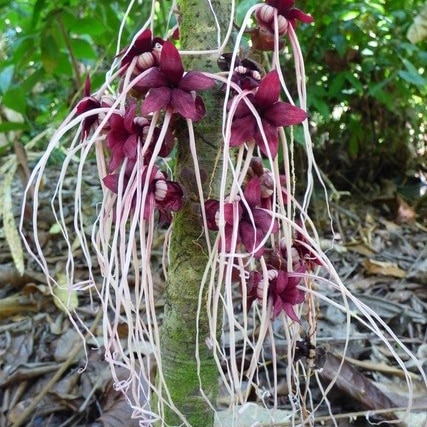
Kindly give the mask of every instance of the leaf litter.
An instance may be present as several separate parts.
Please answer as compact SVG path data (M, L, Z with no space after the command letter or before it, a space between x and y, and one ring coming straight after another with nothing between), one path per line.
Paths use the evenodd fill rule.
M103 359L102 330L96 319L97 306L88 294L71 295L73 307L91 328L86 347L83 343L84 330L79 334L67 316L63 313L57 300L69 306L70 293L52 296L34 262L26 260L25 275L19 275L2 229L0 236L0 427L37 426L54 426L109 427L132 426L132 411L124 395L115 390L114 381L126 381L126 372L122 377L113 379ZM367 204L362 200L342 198L339 204L331 203L331 211L334 221L334 234L330 229L329 220L320 214L325 209L314 205L314 217L331 260L350 291L374 310L427 367L427 263L427 208L420 204L414 211L408 203L403 204L398 200L392 216L376 203ZM409 370L415 390L414 396L408 396L402 372L387 348L362 324L352 323L346 355L342 355L347 335L345 330L346 314L322 298L319 302L317 339L314 345L309 336L299 344L300 353L296 369L300 376L297 386L309 395L316 408L316 422L326 426L365 426L367 422L394 421L399 409L404 410L410 397L414 409L407 420L393 425L423 426L427 421L427 395L424 383L405 354L400 354ZM261 409L259 404L269 407L274 399L270 394L271 372L259 378L257 388L248 383L242 386L251 388L250 399L246 407L238 410L248 418L242 426L289 425L290 391L285 381L280 382L287 368L285 339L277 330L277 349L283 348L283 356L279 365L277 395L278 408L274 411ZM55 237L54 218L46 216L40 227L51 270L60 275L64 268L66 248ZM155 273L158 296L164 290L162 267L162 234L160 230ZM94 216L97 190L89 176L86 185L84 208ZM227 413L228 396L218 398L218 425L227 425L234 415ZM76 264L75 277L85 280L85 266ZM14 198L18 199L22 192L19 183L13 185ZM340 299L332 290L323 290L331 301ZM73 183L67 182L71 207L73 197ZM150 358L151 349L141 348L146 358ZM164 307L160 297L158 306L160 318ZM269 349L265 348L265 362L268 366ZM127 325L122 324L123 338L127 333ZM328 392L328 403L323 396L326 388ZM357 313L357 306L350 309Z

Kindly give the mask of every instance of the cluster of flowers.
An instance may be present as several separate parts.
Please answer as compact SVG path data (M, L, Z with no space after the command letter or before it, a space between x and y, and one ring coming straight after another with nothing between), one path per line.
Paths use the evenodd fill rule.
M110 116L104 128L106 148L110 155L108 174L103 180L106 187L114 193L125 192L142 149L143 162L141 174L141 187L147 190L143 216L147 220L157 209L161 221L171 221L171 213L179 210L183 203L184 191L178 183L168 180L167 175L156 166L147 169L153 155L165 157L170 154L174 144L174 133L172 116L177 114L186 120L197 121L206 115L203 99L196 92L214 87L215 80L198 71L185 72L179 52L172 42L153 37L150 30L144 30L132 45L120 53L121 66L120 73L122 79L131 77L132 88L123 111L117 110ZM264 168L260 158L254 158L240 198L228 199L222 208L225 222L225 241L221 246L227 253L244 247L250 256L256 259L265 256L268 268L268 295L275 317L283 310L294 320L298 320L292 306L302 302L304 295L297 287L300 279L289 276L286 250L282 247L277 250L267 249L266 243L271 235L279 231L279 225L273 214L274 193L275 187L281 191L281 185L274 186L272 173ZM300 108L279 100L281 88L278 72L274 70L263 76L253 61L235 58L233 71L219 63L221 69L232 72L231 81L241 90L231 92L235 96L228 101L228 110L233 112L230 137L228 143L230 147L254 144L263 156L275 159L279 147L278 128L299 124L307 118L306 112ZM275 31L280 37L286 34L288 25L294 26L297 19L308 23L313 19L294 7L294 0L267 0L256 12L255 16L259 32L265 39L274 38ZM98 99L90 94L90 84L87 80L84 99L77 105L77 114L82 114L94 109L113 106L115 100L108 96ZM263 273L253 269L249 274L247 295L250 303L262 297L264 284ZM207 222L210 230L219 230L220 200L207 200L205 204ZM295 244L292 256L293 272L305 272L310 265L305 261L305 254ZM97 115L88 115L83 122L82 137L86 138L95 124L101 120ZM163 114L165 127L158 127L158 113ZM253 109L257 111L258 117L254 116Z

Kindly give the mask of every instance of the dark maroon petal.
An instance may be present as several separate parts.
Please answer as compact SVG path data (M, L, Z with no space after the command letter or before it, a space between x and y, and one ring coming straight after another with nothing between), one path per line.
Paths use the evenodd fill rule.
M146 114L158 111L168 106L171 100L171 89L167 87L159 87L155 88L152 88L143 102L141 109L141 114L146 115Z
M150 30L146 29L138 36L134 43L130 48L128 47L124 48L117 56L124 55L121 62L121 66L124 66L130 63L134 56L136 56L144 52L152 51L152 34Z
M279 228L277 221L272 217L271 213L260 208L255 208L252 213L256 227L260 229L264 235L271 229L272 234L273 233L277 232Z
M296 281L294 280L291 282L291 278L289 278L289 280L287 284L287 286L282 296L282 299L287 302L294 305L303 302L305 298L305 292L297 288L297 285L301 282L301 278L297 278L293 277L292 279L297 279Z
M276 297L277 298L273 298L273 318L275 318L280 315L280 314L284 308L282 303L281 299Z
M277 8L280 14L284 15L290 9L294 6L295 0L268 0L265 2L271 6L272 6Z
M218 212L219 206L219 201L211 199L208 199L205 203L205 208L207 221L207 225L210 230L217 231L218 227L216 223L216 213Z
M250 115L237 119L233 120L231 128L230 145L232 147L238 146L251 139L252 139L255 133L256 123L254 116Z
M300 323L300 320L296 314L293 305L289 304L290 303L283 302L281 307L285 312L288 316L290 318L295 321L295 322ZM275 309L275 316L276 316L281 313L280 312L281 310L277 314Z
M245 247L248 252L253 254L257 258L261 257L264 252L264 247L262 246L255 251L255 249L259 247L264 237L262 231L258 229L251 223L247 221L241 221L239 229L240 238L242 243Z
M136 164L136 159L129 159L129 157L126 163L125 171L125 175L129 176L131 175Z
M173 149L174 145L174 137L172 133L168 129L165 136L164 141L163 139L162 145L158 154L161 157L166 157L170 154ZM159 144L158 143L157 139L160 132L160 130L156 129L154 133L154 137L156 141L155 145Z
M151 51L152 47L152 34L150 29L146 29L137 37L133 46L134 49L139 53L141 53Z
M285 17L293 24L292 20L298 20L304 23L312 23L314 20L312 16L308 14L304 13L304 12L297 8L293 8L286 13Z
M224 218L227 224L232 225L239 222L242 216L243 212L242 208L241 208L240 204L232 203L225 203L224 206Z
M121 144L116 144L116 146L111 149L110 152L110 161L108 167L109 171L111 172L115 170L121 165L124 160L123 147Z
M110 130L107 134L106 140L106 144L109 149L111 150L117 145L123 145L128 137L129 135L128 133L124 131Z
M206 115L206 111L204 103L201 97L197 95L195 99L195 105L197 117L198 118L193 121L197 121L204 117Z
M114 113L114 114L111 115L108 122L111 129L111 130L116 131L123 131L124 129L124 124L123 117L119 114Z
M249 273L249 277L246 283L247 287L247 298L248 308L250 308L254 301L258 299L258 285L263 279L263 275L257 271L252 271Z
M84 91L84 96L89 97L90 95L90 90L91 84L89 75L88 74L85 80Z
M277 273L276 281L276 285L274 291L276 294L280 295L285 289L288 285L288 274L286 271L280 270Z
M136 159L137 153L138 136L139 135L133 134L128 137L123 145L123 155L128 158L131 159Z
M150 69L148 73L142 78L137 82L137 87L141 89L146 88L153 88L165 86L169 86L169 81L165 74L160 71L157 67L155 67Z
M183 90L179 89L172 89L171 101L170 103L171 107L183 117L189 119L196 121L196 120L200 119L199 115L196 108L195 101L192 94Z
M246 102L242 99L237 106L234 115L235 118L241 118L247 115L252 115L252 113L249 107ZM246 94L246 99L256 107L256 104L255 97L252 93L247 95ZM232 101L232 99L229 103L229 108Z
M278 9L279 7L278 2L279 4L280 0L267 0L264 2L270 6L274 7ZM293 2L294 2L294 0L290 0Z
M216 85L214 80L206 76L202 73L197 71L191 71L186 73L184 77L180 80L178 87L183 90L187 91L198 90L202 90L211 88Z
M232 225L226 224L224 231L225 235L225 251L227 252L231 252L232 248L233 234L233 227ZM239 236L238 235L235 243L236 243L237 246L240 242ZM222 244L220 240L219 244L219 248L222 248ZM233 246L233 250L235 249Z
M84 119L82 123L82 139L86 138L89 133L91 128L98 118L98 115L93 115L95 116L91 116Z
M160 202L158 201L159 206L163 209L167 209L175 212L179 210L182 206L183 200L183 191L180 185L176 182L166 181L167 185L167 193L165 199Z
M278 134L277 127L265 120L262 120L263 129L269 148L272 159L276 157L278 150ZM266 144L262 135L259 128L257 128L254 138L256 143L259 147L263 155L267 157L269 156L267 149Z
M136 108L136 104L132 104L126 111L123 118L124 120L124 126L126 130L131 134L134 130L134 121Z
M246 185L244 192L244 195L245 199L250 207L253 207L258 206L261 202L261 183L259 177L255 176L256 177L251 178Z
M117 194L118 192L118 184L119 174L112 174L105 176L103 179L104 185L111 191Z
M159 214L158 221L159 226L166 226L171 224L172 220L172 215L170 211L169 210L165 210L160 208L159 210Z
M280 83L277 71L273 70L266 75L262 80L255 95L256 102L258 107L263 111L269 108L273 104L278 101L280 93Z
M76 107L77 115L79 115L83 113L91 110L100 107L100 102L96 99L93 97L85 97L78 103Z
M171 83L176 84L180 81L183 75L184 71L181 58L179 53L176 47L170 42L166 41L163 45L160 60L160 71L164 73L167 77Z
M307 118L307 113L302 109L296 106L283 102L276 102L273 106L266 111L264 111L263 118L267 120L271 123L277 127L282 126L289 126L299 124Z

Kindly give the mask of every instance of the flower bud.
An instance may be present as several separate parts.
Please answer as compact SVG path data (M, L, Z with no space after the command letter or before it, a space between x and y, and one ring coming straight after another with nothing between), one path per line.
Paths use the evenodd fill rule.
M288 29L288 21L284 16L280 15L279 14L277 18L278 24L278 30L279 36L281 36L287 33Z
M260 178L261 184L261 196L262 198L266 198L270 197L273 193L274 189L274 180L273 175L270 171L266 170Z
M167 182L163 179L158 179L160 180L156 181L155 188L155 199L160 202L164 200L166 198L168 190Z
M267 276L269 281L271 281L277 278L278 276L278 271L273 269L271 269L267 271Z
M287 33L288 27L288 21L283 15L279 14L276 8L266 4L256 10L255 16L260 27L269 32L273 33L275 32L274 17L277 13L278 35L282 36Z
M109 95L103 95L101 98L101 106L107 108L111 108L116 100L113 96Z
M137 67L139 71L144 71L151 67L155 65L155 60L156 62L154 55L150 52L145 52L141 54L140 54L137 59L136 66Z
M261 26L265 26L270 27L270 26L274 19L274 14L277 9L273 7L266 4L264 4L258 9L257 10L255 14L256 18Z
M245 67L240 65L238 66L234 69L235 72L243 75L247 73L248 69Z

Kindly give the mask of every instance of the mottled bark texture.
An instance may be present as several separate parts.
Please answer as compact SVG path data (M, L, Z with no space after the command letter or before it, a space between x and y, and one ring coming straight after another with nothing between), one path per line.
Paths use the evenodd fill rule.
M178 153L176 167L177 180L186 188L186 201L184 207L174 218L172 235L170 245L170 262L168 273L164 319L161 334L161 348L163 373L174 403L185 416L191 427L208 427L213 425L214 413L200 393L200 385L197 373L196 350L196 325L200 287L207 260L207 253L200 212L200 203L194 176L194 167L188 140L187 124L183 122L177 134L178 140ZM218 33L212 10L214 10L224 36L230 17L230 0L178 0L181 24L180 37L183 50L203 50L217 48ZM217 197L216 191L219 187L219 170L217 166L218 156L222 147L221 119L223 104L223 93L219 86L214 89L202 93L207 113L205 118L195 125L195 133L199 166L203 180L205 197ZM200 377L203 391L215 403L218 387L218 371L210 350L204 341L208 336L208 322L205 304L207 296L205 292L199 318L199 352L201 363ZM183 59L186 70L195 70L217 72L217 53L212 55L186 56ZM179 425L183 422L172 412L168 410L165 417L166 424Z

